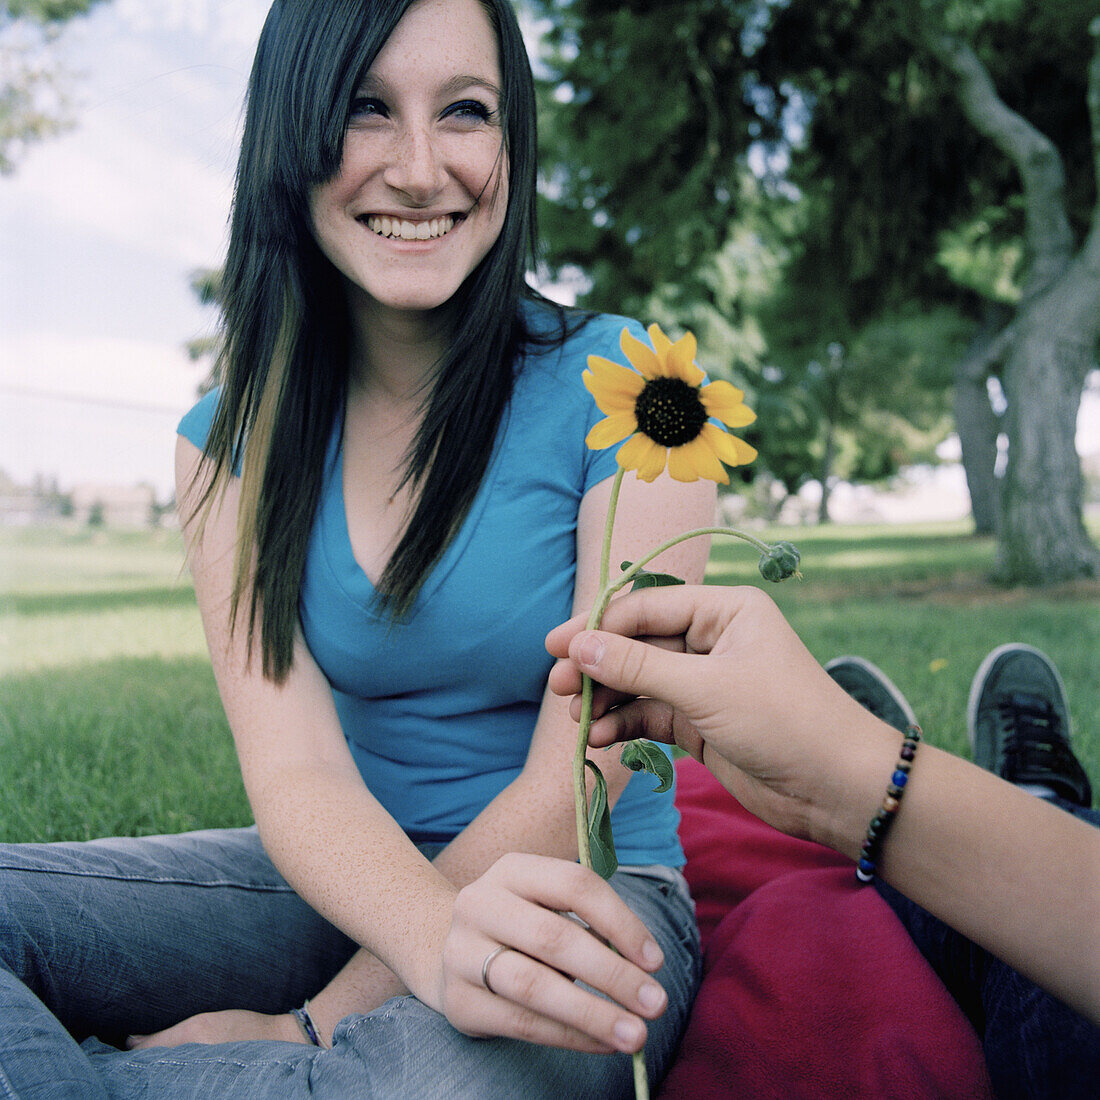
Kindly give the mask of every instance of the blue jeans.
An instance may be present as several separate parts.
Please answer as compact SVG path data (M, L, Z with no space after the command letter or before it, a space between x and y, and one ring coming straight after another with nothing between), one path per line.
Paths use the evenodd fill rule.
M298 898L269 861L253 828L138 839L122 838L79 843L0 846L0 1098L26 1100L237 1098L477 1098L629 1096L633 1093L631 1059L624 1055L586 1055L504 1039L471 1040L412 996L397 997L368 1014L347 1016L336 1028L331 1051L287 1042L259 1041L126 1051L117 1048L126 1035L154 1032L199 1012L241 1007L265 1013L283 1013L323 988L357 947ZM699 953L693 906L681 875L664 867L619 873L611 884L651 930L666 955L659 977L668 994L669 1010L649 1028L646 1052L651 1082L662 1077L674 1053L699 979Z
M893 888L876 880L876 887L902 921L918 947L972 1023L980 1037L995 1094L1001 1100L1044 1098L1051 1100L1095 1100L1100 1081L1100 1030L1004 963L909 900ZM1055 798L1054 804L1095 825L1100 825L1100 812L1084 809Z

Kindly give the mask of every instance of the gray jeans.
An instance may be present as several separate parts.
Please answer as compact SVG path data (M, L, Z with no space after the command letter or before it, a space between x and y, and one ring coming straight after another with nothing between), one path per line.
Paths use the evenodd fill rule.
M78 843L0 846L0 1097L27 1100L235 1098L447 1098L630 1097L633 1093L630 1057L580 1054L503 1039L471 1040L411 995L394 999L368 1014L348 1016L337 1026L331 1051L272 1040L130 1051L117 1049L125 1035L151 1033L200 1012L240 1007L267 1013L284 1012L318 991L346 963L356 945L301 901L266 857L254 828L146 838L121 838ZM699 978L699 949L692 904L681 875L664 867L619 872L610 882L658 939L667 960L657 977L668 993L669 1008L651 1027L646 1052L651 1082L661 1078L675 1052Z

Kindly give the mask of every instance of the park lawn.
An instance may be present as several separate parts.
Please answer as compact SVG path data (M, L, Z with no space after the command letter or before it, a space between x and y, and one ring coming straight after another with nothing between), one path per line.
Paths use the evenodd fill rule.
M37 530L0 530L0 840L82 839L100 835L145 834L247 823L251 819L210 667L177 533ZM1008 640L1028 641L1054 657L1068 686L1077 748L1096 787L1100 778L1100 584L1086 583L1037 592L991 588L984 580L994 557L991 540L971 537L963 524L907 527L837 527L762 532L767 539L792 538L802 548L804 580L766 586L819 659L854 652L876 661L909 697L930 741L966 754L965 707L971 678L986 651ZM755 553L740 543L714 541L709 583L759 583Z
M98 531L0 530L0 840L82 839L106 835L141 835L248 823L251 818L212 672L178 533Z

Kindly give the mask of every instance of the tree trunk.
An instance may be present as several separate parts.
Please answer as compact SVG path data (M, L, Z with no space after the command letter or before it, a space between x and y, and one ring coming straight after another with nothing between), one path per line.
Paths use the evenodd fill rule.
M998 520L998 483L995 473L997 455L998 419L992 408L984 379L978 380L960 373L955 377L954 398L954 417L961 448L961 459L967 482L975 533L981 535L996 535Z
M835 449L833 422L829 419L826 423L826 430L824 452L821 463L819 480L821 487L821 496L819 504L818 519L818 524L826 524L830 522L829 505L831 489L831 480Z
M972 48L960 39L928 25L925 41L957 80L956 93L964 114L1015 166L1020 174L1025 217L1025 247L1029 258L1003 379L1007 405L1005 429L1010 445L1003 484L996 573L1003 582L1040 585L1100 574L1100 551L1090 542L1084 525L1082 476L1075 446L1076 423L1082 388L1100 336L1100 200L1094 208L1091 226L1077 255L1066 206L1065 177L1061 157L1053 142L999 98L987 71ZM1100 20L1097 16L1088 28L1096 43L1089 69L1088 101L1096 175L1100 181Z
M976 534L991 535L996 533L999 519L999 484L995 475L998 436L1002 426L990 402L987 384L991 362L998 356L994 349L1000 342L997 331L1008 319L1002 310L990 312L964 358L955 366L953 395L955 424L961 447L961 457L971 501L971 510Z
M996 570L998 578L1009 583L1043 585L1100 574L1100 552L1090 541L1082 519L1083 479L1074 441L1083 383L1092 362L1092 345L1060 338L1057 325L1048 323L1041 308L1022 319L1005 368L1004 384L1008 406L1006 427L1010 442L1007 467L1003 481L1001 521Z

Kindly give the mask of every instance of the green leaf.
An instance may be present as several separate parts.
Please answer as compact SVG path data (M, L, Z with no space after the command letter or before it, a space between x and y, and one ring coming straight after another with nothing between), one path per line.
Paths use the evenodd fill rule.
M589 806L588 821L589 839L593 868L605 880L610 878L618 868L617 858L614 845L607 794L607 786L605 778L597 765L592 760L585 760L586 765L595 773L596 783Z
M655 573L640 569L634 576L632 580L632 591L650 587L661 587L686 584L684 580L673 575L661 573ZM628 561L621 563L620 567L623 572L627 571L633 563Z
M621 755L621 764L636 772L647 772L657 777L660 782L653 793L664 793L672 788L675 776L673 765L667 754L655 743L645 740L636 740L627 743Z

